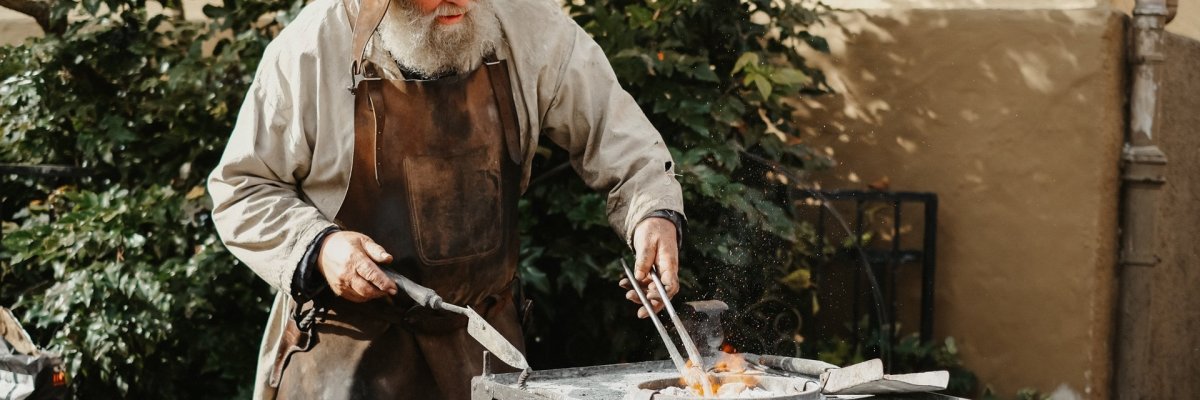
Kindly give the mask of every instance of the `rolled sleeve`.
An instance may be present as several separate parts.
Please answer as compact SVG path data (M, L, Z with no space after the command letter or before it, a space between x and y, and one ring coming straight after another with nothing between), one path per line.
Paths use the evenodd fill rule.
M602 49L580 27L574 26L574 43L562 67L554 98L543 122L544 134L569 152L572 165L590 188L607 192L607 212L610 225L627 243L631 243L633 230L640 221L657 210L670 210L683 216L683 203L680 185L675 178L672 158L660 135L648 120L631 95L622 89Z
M309 168L312 153L304 132L304 125L296 120L303 114L295 111L291 94L277 69L277 56L269 48L241 109L234 129L221 160L209 177L208 188L213 201L213 220L223 242L232 253L272 286L286 293L291 292L294 273L308 246L319 233L335 225L304 197L300 185Z

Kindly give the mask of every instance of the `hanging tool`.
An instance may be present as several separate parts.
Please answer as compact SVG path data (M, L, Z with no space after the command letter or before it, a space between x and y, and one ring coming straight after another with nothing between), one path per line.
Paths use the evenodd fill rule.
M418 304L433 309L443 310L463 315L468 318L467 330L468 334L499 359L510 366L525 371L531 369L522 353L481 316L471 308L458 306L444 302L440 296L433 290L418 284L396 272L384 269L385 274L391 279Z
M698 380L706 396L714 394L711 380L707 373L703 373L704 363L698 350L666 295L667 291L661 281L656 267L652 267L649 274L656 288L661 295L663 303L680 337L680 340L688 354L689 361L697 373L689 373L689 369L676 348L667 331L655 312L645 292L641 287L633 272L623 258L620 261L631 286L637 295L664 342L675 366L683 378L689 381Z

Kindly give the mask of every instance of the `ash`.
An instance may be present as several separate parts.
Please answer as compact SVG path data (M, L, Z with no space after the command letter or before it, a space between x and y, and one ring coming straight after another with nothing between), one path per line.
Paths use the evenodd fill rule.
M682 397L728 399L768 398L780 395L762 388L754 387L748 388L744 385L736 384L723 384L714 397L705 397L688 389L677 387L669 387L660 391L661 394L674 397Z

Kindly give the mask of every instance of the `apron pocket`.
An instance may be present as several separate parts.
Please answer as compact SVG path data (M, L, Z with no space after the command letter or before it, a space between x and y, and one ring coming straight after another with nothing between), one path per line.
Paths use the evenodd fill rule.
M498 164L491 161L483 148L453 156L407 156L403 164L416 250L421 261L429 265L447 264L467 261L491 254L499 248L502 236L500 174Z

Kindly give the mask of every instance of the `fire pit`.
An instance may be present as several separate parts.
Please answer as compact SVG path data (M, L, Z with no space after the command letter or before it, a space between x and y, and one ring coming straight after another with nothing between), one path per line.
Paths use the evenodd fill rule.
M562 400L617 400L650 399L658 400L694 398L671 396L658 391L662 389L681 386L678 373L669 361L652 361L646 362L538 371L534 371L527 381L528 385L524 390L516 385L518 373L484 375L473 379L472 400L523 400L527 399ZM821 399L814 381L800 377L781 377L757 375L759 386L781 395L769 399ZM741 382L740 374L717 374L718 383ZM809 391L804 391L807 382Z
M815 360L735 352L731 346L721 346L723 339L719 324L720 313L728 307L720 301L690 302L694 317L703 313L703 318L693 318L687 330L700 334L701 342L707 344L704 355L687 339L684 344L690 355L684 363L662 325L653 319L673 355L671 360L502 374L492 374L486 356L482 374L472 380L472 400L676 400L754 398L797 400L847 399L829 394L866 385L879 390L857 393L890 393L883 395L867 395L873 400L894 399L895 382L907 384L902 387L903 399L957 399L949 396L919 391L945 389L945 382L935 386L933 376L909 377L905 375L884 375L882 363L877 359L843 368ZM696 375L686 382L680 375L695 370ZM667 307L678 329L684 330L683 325ZM632 274L626 265L626 273L632 280ZM700 396L706 390L711 396ZM692 364L693 360L700 360L699 365Z
M656 387L679 386L679 374L669 360L634 363L533 371L527 382L528 386L522 390L517 383L519 373L493 374L486 372L472 380L472 400L655 400L680 399L652 389ZM815 390L811 392L788 393L789 387L805 388L805 382L809 382L807 389L816 389L818 378L802 376L794 377L778 377L771 375L755 375L764 386L770 384L773 392L782 390L784 394L771 399L835 399L858 398L862 396L840 397L822 394ZM951 400L959 398L935 393L888 394L869 396L868 400L888 400L893 399L916 400ZM786 382L783 389L775 389L775 377Z

